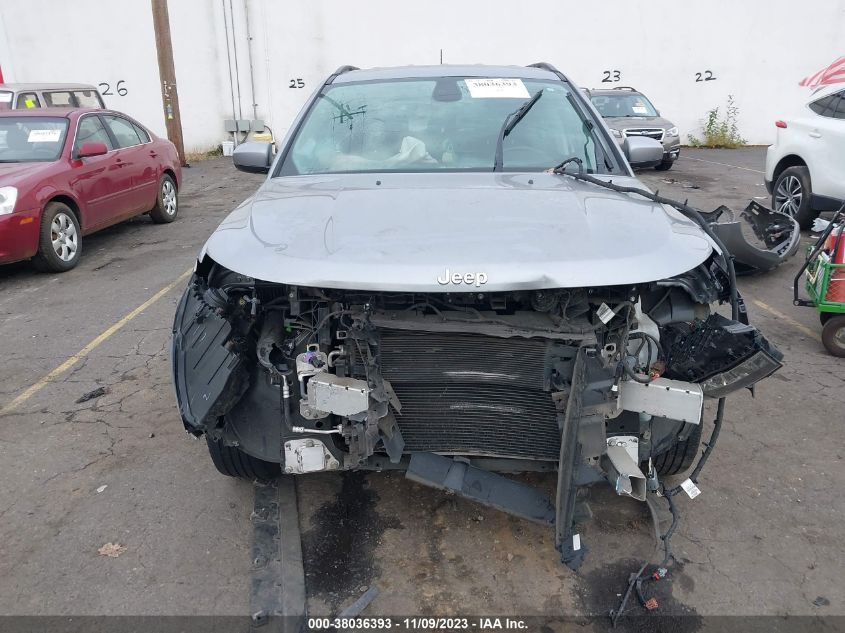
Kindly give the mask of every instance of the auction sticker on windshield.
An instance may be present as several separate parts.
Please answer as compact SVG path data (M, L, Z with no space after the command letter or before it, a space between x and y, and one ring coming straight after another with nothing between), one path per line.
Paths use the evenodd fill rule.
M530 96L527 89L521 79L495 78L479 78L477 79L466 79L464 80L472 98L522 98L526 99Z
M56 142L60 140L62 130L58 129L36 129L30 131L28 137L27 141L31 143L36 142Z

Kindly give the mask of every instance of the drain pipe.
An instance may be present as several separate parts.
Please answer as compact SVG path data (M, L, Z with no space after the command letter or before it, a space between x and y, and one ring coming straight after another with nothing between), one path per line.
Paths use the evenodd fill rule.
M268 24L266 12L266 0L261 0L261 22L263 38L264 55L265 78L267 90L267 106L265 109L265 117L269 117L271 124L273 121L273 112L274 114L271 63L271 58L269 46ZM270 127L272 144L273 143L275 147L276 141L275 134Z
M229 0L230 21L232 32L232 54L234 59L235 75L235 84L237 88L238 119L243 119L242 110L241 93L238 57L235 26L232 0Z
M221 0L221 5L223 13L224 25L224 30L226 41L227 61L227 65L229 77L230 92L232 108L232 118L235 122L236 130L237 130L237 121L233 83L231 59L228 20L226 14L226 0ZM238 131L233 132L234 145L238 146Z
M249 73L251 94L253 113L253 120L258 119L256 97L255 91L254 68L252 50L252 37L250 27L248 0L244 0L244 6L245 22L247 41L247 50L249 65Z

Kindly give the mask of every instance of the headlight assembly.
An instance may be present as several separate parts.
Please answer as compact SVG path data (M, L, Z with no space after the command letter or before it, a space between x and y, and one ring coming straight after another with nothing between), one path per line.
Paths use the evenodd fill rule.
M677 127L673 127L668 130L667 129L666 135L672 137L676 137L679 135L679 131Z
M18 194L18 190L14 187L10 186L0 187L0 216L12 213L14 210Z

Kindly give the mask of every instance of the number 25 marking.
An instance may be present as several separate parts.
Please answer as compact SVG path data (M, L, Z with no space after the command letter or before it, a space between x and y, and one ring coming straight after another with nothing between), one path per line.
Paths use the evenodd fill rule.
M290 81L289 88L304 88L305 84L304 80L300 78L295 78L297 79L290 79Z

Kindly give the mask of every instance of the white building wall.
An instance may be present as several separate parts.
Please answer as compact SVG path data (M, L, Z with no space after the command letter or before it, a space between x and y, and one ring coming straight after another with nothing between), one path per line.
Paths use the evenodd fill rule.
M797 81L845 54L845 0L827 0L798 4L790 0L653 0L646 2L607 0L597 4L571 0L537 0L525 3L485 0L429 0L423 3L371 0L355 3L327 0L169 0L171 27L186 149L207 149L224 140L223 119L253 117L253 109L281 137L311 91L339 65L373 66L439 63L442 49L445 63L527 64L537 61L550 61L582 87L631 85L646 92L661 112L678 124L684 135L697 132L708 109L723 105L732 93L739 108L739 130L750 143L767 144L774 138L773 121L794 111L810 94ZM74 81L109 84L113 95L106 95L107 106L130 113L163 135L164 128L149 0L77 0L73 2L0 0L0 64L7 81ZM115 83L123 79L127 96L116 95ZM705 77L708 70L716 79L696 82L696 72ZM619 82L601 82L616 75L619 70ZM245 34L248 12L251 40Z
M5 39L5 45L0 45L0 65L6 82L74 82L100 85L107 107L126 112L148 125L156 132L164 133L164 119L162 110L152 17L149 1L116 2L105 0L74 0L70 2L51 0L0 0L0 39ZM126 90L125 97L118 94L118 82Z

